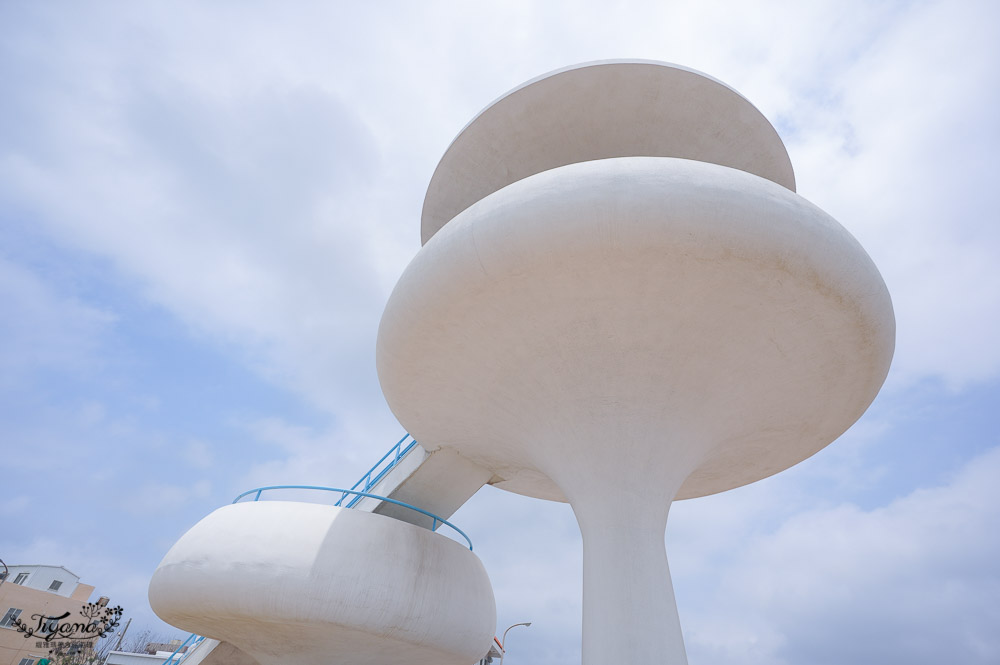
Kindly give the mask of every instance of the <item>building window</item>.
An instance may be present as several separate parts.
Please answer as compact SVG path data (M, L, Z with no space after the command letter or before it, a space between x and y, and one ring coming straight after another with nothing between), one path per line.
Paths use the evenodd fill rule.
M23 572L17 575L13 581L14 584L22 584L28 577L29 573Z
M48 590L51 591L56 591L61 587L62 583L62 581L58 580L53 580Z
M34 659L30 658L24 658L22 659L21 659L18 665L33 665L34 661Z
M21 609L13 608L9 608L0 621L0 627L10 627L14 621L18 618L22 611Z

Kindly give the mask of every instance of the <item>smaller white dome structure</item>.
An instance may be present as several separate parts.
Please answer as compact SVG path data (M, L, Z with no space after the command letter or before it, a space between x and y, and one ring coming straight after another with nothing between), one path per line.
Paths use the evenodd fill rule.
M359 510L296 502L266 501L233 504L216 510L188 531L168 552L154 574L149 589L150 604L158 616L172 625L234 645L263 665L386 665L393 663L424 665L471 665L489 650L494 634L496 617L492 587L480 560L468 548L440 534L392 518Z

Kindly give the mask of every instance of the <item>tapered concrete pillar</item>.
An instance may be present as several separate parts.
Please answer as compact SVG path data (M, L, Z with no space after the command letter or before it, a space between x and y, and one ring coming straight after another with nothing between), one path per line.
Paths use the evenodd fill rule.
M701 457L699 448L682 444L684 436L666 436L667 428L646 439L626 438L642 436L628 422L650 422L654 416L643 409L610 403L602 406L591 405L586 416L577 413L587 424L566 437L553 433L545 441L532 444L536 460L570 503L580 527L583 544L583 601L582 652L584 665L651 662L680 665L687 664L679 617L674 597L664 539L671 502Z
M583 664L652 662L679 665L687 663L664 543L666 511L645 501L616 493L602 506L572 505L579 521L583 539Z

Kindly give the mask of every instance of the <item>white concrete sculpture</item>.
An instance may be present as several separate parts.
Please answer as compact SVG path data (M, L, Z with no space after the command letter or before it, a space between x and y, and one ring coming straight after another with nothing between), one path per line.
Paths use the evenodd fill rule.
M867 409L886 377L894 346L894 319L889 294L875 266L857 241L831 217L794 193L794 179L784 146L767 120L737 92L698 72L660 63L614 61L568 68L524 84L488 107L454 140L432 179L423 210L423 247L401 277L383 314L377 345L377 370L388 403L401 423L428 449L447 448L493 473L491 483L514 492L571 503L584 537L583 660L585 665L687 663L663 543L670 502L720 492L766 478L812 455L841 435Z
M193 527L172 547L153 575L149 590L150 604L160 617L175 626L234 645L263 665L388 665L393 662L423 665L468 665L480 659L492 642L496 620L492 587L480 561L467 547L429 530L388 517L359 510L301 502L266 502L237 503L218 509Z

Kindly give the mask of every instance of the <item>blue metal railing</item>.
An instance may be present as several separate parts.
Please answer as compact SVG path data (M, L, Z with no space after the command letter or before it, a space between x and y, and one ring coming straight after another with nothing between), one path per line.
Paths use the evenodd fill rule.
M164 665L177 665L183 661L205 638L196 634L192 633L188 637L182 644L178 646L172 654L164 661ZM190 644L190 648L182 653L180 651Z
M394 467L416 446L417 442L407 433L365 474L334 504L339 507L353 491L367 492L380 482L388 473ZM346 507L353 508L364 497L355 495L350 497ZM403 445L407 439L411 439L404 449ZM382 466L388 459L388 464Z
M371 498L403 507L432 518L432 531L436 530L439 523L447 526L462 536L468 544L470 550L474 549L470 538L459 528L445 519L425 510L407 503L386 497L360 491L318 486L290 485L262 487L246 491L237 496L233 501L234 505L246 496L254 495L253 501L260 501L263 491L291 489L325 491L357 496L359 501L363 498ZM356 500L345 507L351 507L357 504ZM341 505L339 501L335 505Z

